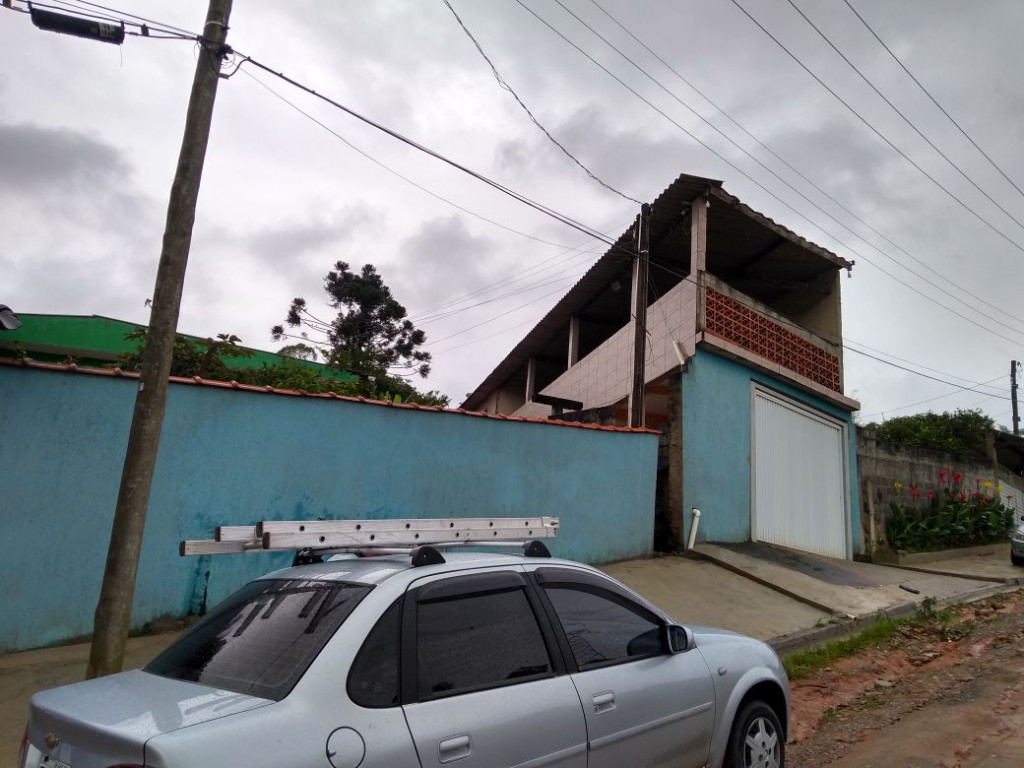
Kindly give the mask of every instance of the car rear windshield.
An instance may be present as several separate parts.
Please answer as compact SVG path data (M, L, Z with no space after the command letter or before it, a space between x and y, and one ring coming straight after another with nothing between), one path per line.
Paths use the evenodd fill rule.
M213 687L280 701L288 694L333 634L372 587L366 585L312 580L259 580L245 586L224 601L146 667L146 672L166 677L196 682Z

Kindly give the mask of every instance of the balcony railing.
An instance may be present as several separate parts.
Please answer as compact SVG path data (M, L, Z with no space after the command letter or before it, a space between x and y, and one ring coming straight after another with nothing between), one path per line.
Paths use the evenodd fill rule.
M840 347L802 328L705 272L701 277L700 306L700 326L709 341L718 338L738 347L837 393L842 393L842 375Z

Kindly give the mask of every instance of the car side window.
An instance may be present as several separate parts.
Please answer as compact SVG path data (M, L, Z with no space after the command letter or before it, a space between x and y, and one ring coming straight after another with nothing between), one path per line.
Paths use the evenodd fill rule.
M420 700L424 700L523 682L553 675L553 667L536 617L522 586L506 589L427 600L418 603L416 629L417 687Z
M543 587L564 631L577 664L580 670L624 662L664 653L661 623L646 610L615 594L587 585L550 584Z
M351 667L347 683L348 695L353 702L363 707L378 708L397 706L399 702L399 637L402 600L400 599L387 609L367 636Z

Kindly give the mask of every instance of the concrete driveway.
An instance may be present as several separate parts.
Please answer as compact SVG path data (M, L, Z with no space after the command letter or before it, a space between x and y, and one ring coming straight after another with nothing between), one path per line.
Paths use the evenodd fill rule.
M714 563L779 591L818 609L845 618L860 618L883 611L890 612L932 598L942 602L970 599L1006 586L1003 579L922 570L835 559L761 543L728 544L700 544L695 549L696 553ZM943 567L952 561L943 561Z
M720 627L766 640L825 624L831 618L830 614L708 561L669 556L615 563L601 568L652 602L682 624Z

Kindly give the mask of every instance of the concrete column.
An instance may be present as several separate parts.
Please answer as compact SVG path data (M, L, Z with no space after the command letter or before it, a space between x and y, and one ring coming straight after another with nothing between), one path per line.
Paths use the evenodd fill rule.
M669 424L667 437L668 441L668 461L666 503L668 518L665 522L669 541L670 551L680 551L684 548L685 536L683 501L683 426L681 372L675 372L668 375L668 412Z
M627 401L630 426L643 427L645 419L645 405L644 390L646 382L646 338L645 334L647 305L647 262L639 258L634 258L633 265L631 291L631 323L632 335L631 355L633 370L630 393Z
M579 346L580 321L579 317L574 315L570 318L569 329L569 336L567 365L569 369L578 362Z
M536 359L531 357L528 361L527 366L526 379L525 398L527 403L531 402L536 392Z
M691 223L690 236L691 244L690 273L694 276L706 270L707 240L707 224L708 210L705 197L697 197L691 204Z

